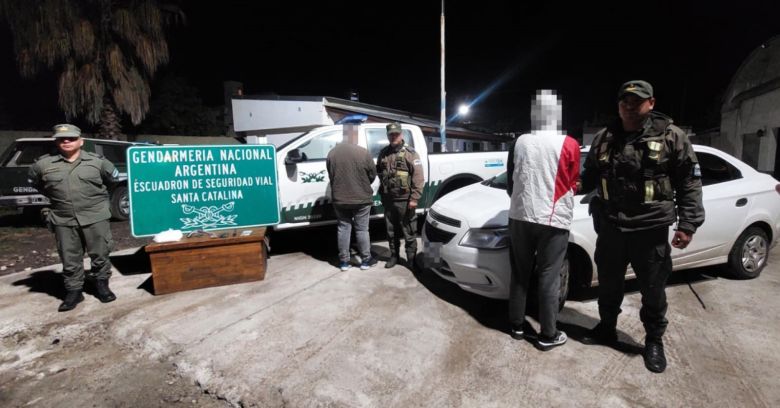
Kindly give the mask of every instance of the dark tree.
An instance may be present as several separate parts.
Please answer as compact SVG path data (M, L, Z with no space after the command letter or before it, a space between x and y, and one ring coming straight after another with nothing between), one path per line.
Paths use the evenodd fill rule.
M133 124L139 124L149 110L150 90L149 82L159 68L168 62L169 54L163 28L170 22L183 20L183 14L177 6L152 0L0 0L0 12L11 31L19 70L23 77L33 78L43 70L50 70L58 76L58 102L68 121L81 116L89 123L99 125L99 137L116 139L121 132L120 115L125 114Z

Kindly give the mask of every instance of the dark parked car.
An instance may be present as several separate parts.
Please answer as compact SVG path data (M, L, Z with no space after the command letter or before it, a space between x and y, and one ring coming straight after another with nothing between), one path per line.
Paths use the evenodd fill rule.
M56 153L56 148L51 138L22 138L15 141L0 157L0 207L22 208L26 211L32 211L36 212L50 204L49 200L28 183L27 176L29 167L41 156L48 153ZM83 150L100 154L112 162L120 172L120 183L113 186L110 192L110 209L113 218L119 220L127 220L129 216L129 207L127 183L126 149L131 146L141 144L137 143L100 139L84 138Z

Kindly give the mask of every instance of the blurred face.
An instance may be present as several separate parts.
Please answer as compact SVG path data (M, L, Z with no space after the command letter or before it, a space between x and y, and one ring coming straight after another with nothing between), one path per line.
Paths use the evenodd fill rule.
M403 143L403 140L402 133L398 132L399 133L391 133L387 135L390 144L394 146L397 146Z
M353 125L349 125L345 125L343 129L343 141L347 143L358 144L358 127Z
M63 155L67 156L76 152L82 147L83 143L83 139L76 137L63 137L55 139L55 143L60 151Z
M648 117L654 106L655 98L644 99L634 94L629 93L623 96L619 101L619 114L625 128L633 129L639 125Z

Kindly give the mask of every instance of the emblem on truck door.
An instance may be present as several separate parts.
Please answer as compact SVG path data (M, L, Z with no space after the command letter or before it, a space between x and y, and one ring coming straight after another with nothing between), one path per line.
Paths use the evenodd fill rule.
M302 183L308 183L325 182L325 170L322 170L318 172L309 173L303 172L299 172L301 179Z

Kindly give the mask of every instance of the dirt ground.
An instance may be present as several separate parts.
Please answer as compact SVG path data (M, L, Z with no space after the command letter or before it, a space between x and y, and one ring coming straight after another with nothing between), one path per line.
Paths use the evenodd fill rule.
M45 228L36 218L6 210L0 210L0 262L0 276L16 272L34 269L59 262L54 235ZM116 250L120 249L143 246L151 240L147 238L136 238L131 235L129 223L112 221L111 228Z
M17 357L11 360L0 357L0 365L22 364L24 369L0 372L0 406L72 406L117 407L195 406L204 407L224 407L225 402L207 394L195 383L183 379L177 373L175 364L168 361L134 357L131 351L106 340L106 322L91 322L81 330L74 332L57 325L44 325L34 332L14 330L11 326L0 328L0 344L5 350L29 347L33 340L49 342L41 346L46 350L29 365ZM35 218L5 210L0 212L0 276L39 268L59 262L54 236ZM151 241L147 238L136 238L131 235L128 222L112 222L111 227L116 249L140 247ZM60 283L58 279L50 283L53 293L62 290L54 286Z
M774 312L780 305L780 266L772 261L758 279L740 281L724 278L716 266L674 274L667 288L670 324L665 339L670 367L662 376L646 371L641 356L644 331L638 316L642 301L635 282L628 282L619 329L620 342L615 348L582 344L582 335L597 322L598 309L592 289L566 304L558 325L570 335L567 345L545 354L528 341L514 341L507 333L507 302L487 299L463 291L429 271L414 273L402 266L340 272L336 266L334 229L277 232L265 280L157 296L149 291L149 269L133 267L134 251L117 252L111 257L117 270L110 282L119 299L102 305L89 290L76 310L62 314L55 311L65 292L56 266L24 271L30 264L20 264L22 271L0 277L0 406L196 407L430 407L576 406L591 407L780 407L780 394L773 379L780 368L775 346L780 340L780 326ZM25 251L53 250L45 243L54 241L41 227L2 224L1 242L15 252L3 254L11 259L40 258ZM389 253L379 225L372 235L372 249L382 262ZM529 316L528 334L533 335L538 324ZM773 248L771 259L780 259L780 248ZM126 231L126 223L113 223L113 228ZM123 247L137 246L137 241L124 241Z

